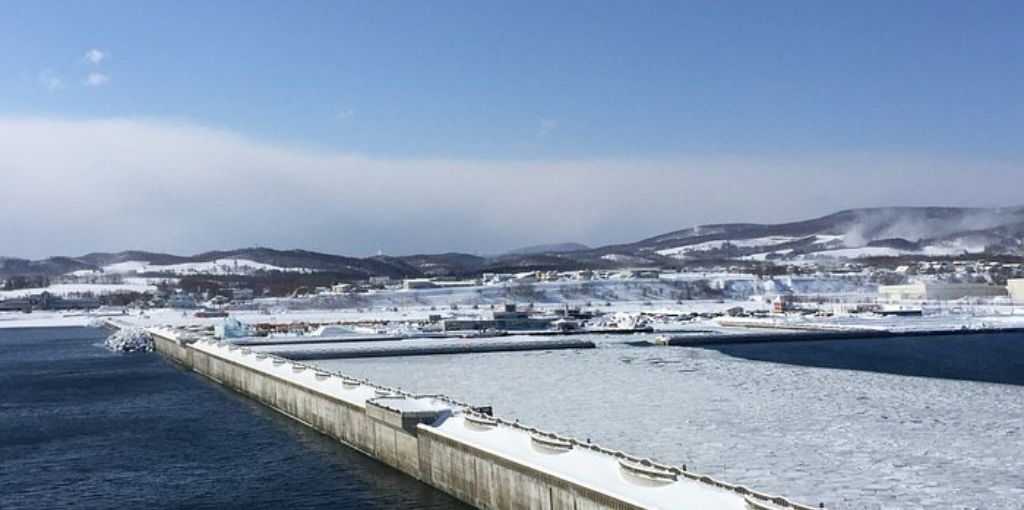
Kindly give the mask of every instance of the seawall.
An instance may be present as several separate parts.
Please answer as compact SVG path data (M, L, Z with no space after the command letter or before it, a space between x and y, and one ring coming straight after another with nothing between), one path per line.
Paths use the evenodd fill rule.
M225 342L187 336L179 330L150 329L158 353L297 420L345 444L476 507L484 509L621 510L667 508L705 510L812 510L810 507L644 459L490 416L487 408L474 407L440 395L415 395Z

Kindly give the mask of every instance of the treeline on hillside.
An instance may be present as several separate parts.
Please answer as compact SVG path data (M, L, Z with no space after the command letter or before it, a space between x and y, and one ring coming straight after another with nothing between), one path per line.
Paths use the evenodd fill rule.
M51 282L50 278L48 276L40 275L17 275L4 280L2 288L4 290L17 290L29 288L40 288L49 286Z

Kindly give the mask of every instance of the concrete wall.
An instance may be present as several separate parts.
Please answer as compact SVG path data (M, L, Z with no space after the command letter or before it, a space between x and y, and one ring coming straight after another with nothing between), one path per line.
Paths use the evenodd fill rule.
M551 510L594 510L603 509L632 510L641 508L539 471L526 467L507 458L491 454L468 445L433 433L426 428L419 432L419 457L421 461L420 479L478 508L492 509Z
M366 412L373 407L359 406L301 386L286 380L191 347L170 338L154 335L154 344L157 352L176 362L207 376L245 395L286 414L339 441L481 509L632 510L641 508L601 493L459 442L430 432L429 427L419 427L414 435L388 420L375 419Z
M153 339L155 351L176 362L191 368L192 362L191 353L193 350L175 340L156 335L151 335Z

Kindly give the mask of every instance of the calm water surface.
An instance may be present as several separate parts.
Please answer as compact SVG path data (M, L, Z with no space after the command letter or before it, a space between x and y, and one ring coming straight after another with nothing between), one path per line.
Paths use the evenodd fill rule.
M832 340L715 346L710 348L731 356L747 359L816 367L867 371L897 375L1024 385L1024 333L1005 333Z
M397 508L443 510L468 508L450 497L351 450L287 418L151 354L116 355L97 346L106 332L79 328L0 330L0 509L47 508L202 508L293 509L350 508L354 509Z

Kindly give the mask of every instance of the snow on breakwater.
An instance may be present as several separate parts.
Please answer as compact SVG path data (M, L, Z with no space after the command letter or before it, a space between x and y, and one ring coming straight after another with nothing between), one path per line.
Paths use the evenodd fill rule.
M124 353L133 352L152 352L154 349L153 340L149 332L142 328L136 327L118 329L105 340L104 346L111 351Z
M538 508L545 499L552 507L637 509L672 508L682 501L704 509L738 510L749 508L811 510L781 497L771 496L640 458L527 427L483 413L484 408L465 405L442 395L418 395L366 382L335 372L211 338L182 339L180 330L153 330L159 351L205 375L344 442L377 459L480 508L507 508L514 502ZM430 410L439 411L429 422L417 414ZM476 469L485 469L494 476L475 477Z

